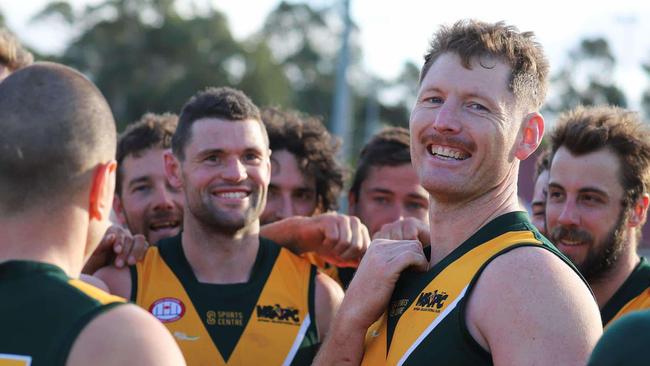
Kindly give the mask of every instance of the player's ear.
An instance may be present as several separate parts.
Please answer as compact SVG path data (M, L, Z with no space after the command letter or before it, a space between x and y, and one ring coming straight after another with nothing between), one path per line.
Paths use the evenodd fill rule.
M166 151L164 154L164 158L165 172L170 185L177 189L182 189L183 185L180 162L178 158L170 151Z
M645 223L647 215L648 208L650 201L650 196L646 193L644 193L634 202L629 214L628 225L631 227L641 227Z
M115 194L113 202L113 210L115 213L115 215L118 220L122 225L126 225L126 219L123 206L122 201L119 194Z
M348 191L348 214L351 216L356 216L357 212L357 196L352 191Z
M515 150L515 156L520 160L524 160L530 156L537 148L541 143L544 132L544 119L541 114L534 112L528 114L524 119L522 132Z
M116 161L113 160L107 163L98 164L94 170L92 176L88 210L89 212L89 218L100 221L107 220L112 206L115 186L116 170L117 165Z

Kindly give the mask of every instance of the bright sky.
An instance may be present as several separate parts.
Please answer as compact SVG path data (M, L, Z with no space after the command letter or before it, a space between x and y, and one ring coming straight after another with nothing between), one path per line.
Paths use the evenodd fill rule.
M642 70L641 63L650 61L650 2L635 0L600 1L596 0L549 0L540 2L495 0L491 1L433 1L411 0L388 1L366 0L351 0L353 18L360 28L365 67L368 71L386 78L396 77L405 60L411 60L419 64L429 39L440 23L449 24L460 18L475 18L488 21L504 20L522 30L533 30L551 58L552 74L564 64L568 50L575 47L582 38L589 36L604 36L609 42L617 58L616 81L625 90L633 108L637 108L642 91L648 86L650 80ZM62 49L71 36L64 27L48 24L29 24L30 17L47 4L48 0L0 0L0 9L4 14L8 24L24 42L39 50L52 52ZM199 7L209 2L228 16L231 28L236 38L242 39L259 29L266 15L277 4L279 0L193 0ZM80 9L84 4L101 2L101 0L71 0L72 4ZM310 0L311 5L319 6L339 0ZM181 4L188 5L192 0L179 0Z

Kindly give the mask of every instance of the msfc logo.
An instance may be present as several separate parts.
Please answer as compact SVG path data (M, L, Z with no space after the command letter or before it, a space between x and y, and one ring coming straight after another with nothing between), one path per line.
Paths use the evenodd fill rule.
M443 306L448 297L447 293L443 291L436 290L432 292L424 292L420 293L415 306L414 310L427 311L440 312L440 310Z
M300 324L299 310L291 307L283 307L278 304L273 305L256 305L256 312L258 320L263 321L278 323L291 324Z

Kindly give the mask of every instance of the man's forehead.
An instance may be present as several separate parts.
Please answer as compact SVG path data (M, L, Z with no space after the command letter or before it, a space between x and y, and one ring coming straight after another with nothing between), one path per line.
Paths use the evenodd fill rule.
M370 166L366 179L362 183L366 189L373 190L381 190L395 192L407 191L419 194L423 196L426 192L419 182L416 171L410 163L395 165L397 166L385 165Z
M217 118L202 118L194 122L191 127L191 133L188 146L198 146L202 148L206 146L210 146L213 148L240 147L247 144L249 148L258 147L268 149L266 142L266 133L262 127L261 122L253 119L234 121Z
M164 154L172 150L163 148L150 148L126 155L121 164L122 171L126 175L143 175L137 173L145 171L159 171L164 175Z
M622 190L621 180L620 162L615 153L606 147L585 154L575 155L565 147L561 146L554 155L549 172L549 184L565 186L565 188L572 187L578 189L590 187L605 191L614 190Z

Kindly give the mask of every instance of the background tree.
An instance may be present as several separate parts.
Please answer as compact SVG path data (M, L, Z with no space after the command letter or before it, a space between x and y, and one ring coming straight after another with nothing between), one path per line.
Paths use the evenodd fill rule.
M607 41L603 38L595 38L591 39L583 39L577 47L569 52L569 61L551 80L551 87L555 92L545 107L552 113L556 114L581 104L586 105L609 104L623 107L627 107L627 101L623 92L616 84L614 77L614 69L616 65L616 61Z
M641 104L641 108L647 121L650 120L650 87L646 88L642 95ZM650 81L650 61L642 65L643 70L645 71L648 76Z
M280 67L270 56L270 51L263 45L253 49L248 49L233 39L225 16L213 8L185 19L177 13L173 0L108 0L97 6L87 7L77 15L66 1L49 4L35 19L40 19L57 14L72 25L81 29L80 35L67 47L59 60L80 70L88 75L104 93L112 108L120 128L140 117L146 111L162 112L167 111L178 112L186 100L197 91L210 86L228 85L242 89L259 104L285 104L289 99L290 89Z

